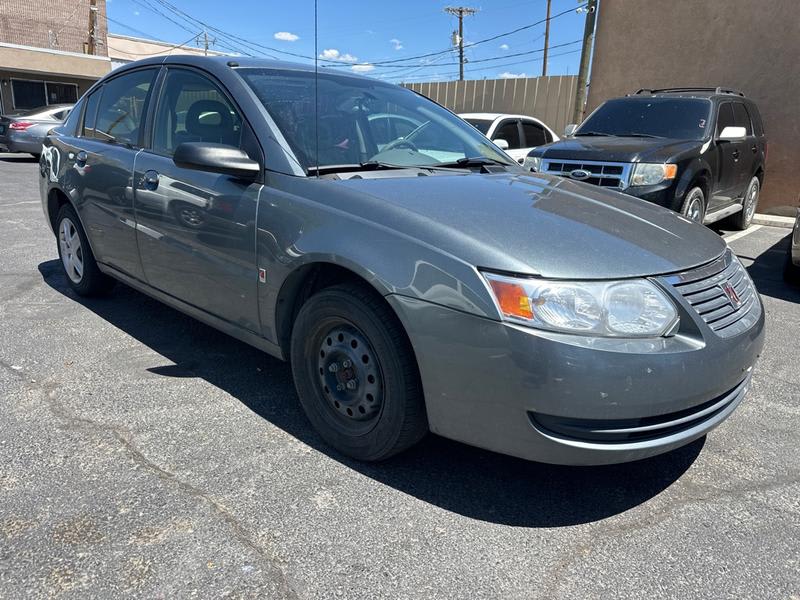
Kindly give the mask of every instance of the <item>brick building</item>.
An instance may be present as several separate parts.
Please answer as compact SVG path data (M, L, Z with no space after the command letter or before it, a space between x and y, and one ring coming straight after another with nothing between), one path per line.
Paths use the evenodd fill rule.
M36 3L19 0L0 0L0 113L51 104L73 102L95 81L111 69L107 45L106 0L40 0Z

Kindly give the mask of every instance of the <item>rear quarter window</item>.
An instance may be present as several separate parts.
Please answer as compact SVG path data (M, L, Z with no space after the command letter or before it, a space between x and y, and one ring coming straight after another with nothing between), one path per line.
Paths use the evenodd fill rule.
M70 112L62 127L62 129L67 136L77 136L79 128L81 113L86 99L81 99L78 104L76 104Z

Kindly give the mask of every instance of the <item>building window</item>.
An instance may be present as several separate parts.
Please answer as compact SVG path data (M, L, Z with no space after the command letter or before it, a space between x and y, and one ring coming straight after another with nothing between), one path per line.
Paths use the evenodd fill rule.
M13 104L15 109L32 109L47 105L77 103L77 88L76 84L26 80L12 79Z

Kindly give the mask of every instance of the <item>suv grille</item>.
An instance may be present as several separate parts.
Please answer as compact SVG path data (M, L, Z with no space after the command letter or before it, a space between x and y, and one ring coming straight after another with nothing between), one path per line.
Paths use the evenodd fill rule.
M631 163L619 163L588 161L575 161L555 159L547 159L542 161L541 172L557 175L589 183L603 187L612 187L620 189L624 189L628 186L629 174L631 167ZM589 177L580 178L571 174L576 171L585 171Z
M729 248L720 258L711 263L693 270L666 277L665 280L675 288L720 337L731 337L748 329L757 321L761 314L761 304L752 281L744 268Z

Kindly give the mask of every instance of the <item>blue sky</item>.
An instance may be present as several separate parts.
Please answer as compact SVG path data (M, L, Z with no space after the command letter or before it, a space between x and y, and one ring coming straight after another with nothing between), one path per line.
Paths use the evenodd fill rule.
M457 19L445 13L442 8L452 4L477 8L479 13L465 18L465 46L545 19L546 0L482 0L478 2L448 2L437 0L382 1L378 0L318 0L319 29L318 55L329 60L332 68L352 70L398 82L456 79L458 74L457 52L445 52L451 45L451 34L457 27ZM240 0L225 2L206 0L107 0L110 32L152 38L182 44L202 29L199 20L239 40L212 31L208 34L218 40L213 49L257 55L261 53L302 62L309 60L282 55L266 47L310 57L314 55L314 4L312 0ZM468 47L465 79L541 75L541 53L512 55L541 50L543 43L544 23L522 31ZM576 74L578 65L580 44L574 42L581 39L585 15L575 11L582 4L576 0L552 0L552 14L567 13L551 20L549 75ZM426 58L419 55L436 53Z

